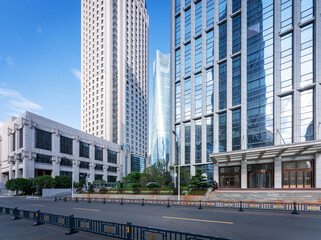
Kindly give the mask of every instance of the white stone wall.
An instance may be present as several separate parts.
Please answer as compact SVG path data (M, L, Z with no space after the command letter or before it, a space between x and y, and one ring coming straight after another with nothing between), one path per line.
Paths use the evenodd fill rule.
M107 176L117 176L119 181L119 173L107 172L108 166L113 166L119 169L122 164L119 157L117 164L107 162L107 151L110 150L117 152L117 155L123 155L124 153L121 149L120 145L111 142L91 135L51 120L29 112L26 112L17 118L11 118L2 125L2 146L3 150L0 158L2 163L1 176L1 181L5 182L9 179L18 177L31 178L35 177L35 169L39 169L50 170L52 173L52 177L59 175L61 171L73 172L74 181L79 181L79 172L90 173L90 180L93 181L96 174L103 175L103 179L107 180ZM35 129L40 129L52 133L52 151L35 148ZM64 136L73 139L73 155L60 153L60 136ZM85 158L79 157L79 140L89 144L90 154L89 158ZM43 154L52 156L52 164L46 164L35 162L36 154ZM99 161L95 160L95 146L103 148L103 161ZM73 161L73 167L60 166L60 161L63 156ZM79 169L79 165L80 161L90 162L90 169ZM19 149L19 130L23 127L23 147ZM15 143L17 148L12 152L12 136L13 132L17 135ZM104 170L95 170L96 164L102 164Z

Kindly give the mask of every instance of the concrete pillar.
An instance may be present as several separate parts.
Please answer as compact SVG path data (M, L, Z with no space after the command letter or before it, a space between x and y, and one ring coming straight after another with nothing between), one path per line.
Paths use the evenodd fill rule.
M14 178L13 171L13 163L11 159L9 159L9 180Z
M315 156L315 171L314 169L315 173L315 188L321 188L321 153L316 153Z
M54 154L54 155L59 153L60 151L60 139L59 139L60 137L58 129L54 129L52 136L52 151Z
M275 158L274 161L274 188L282 188L282 162L281 158Z
M244 189L242 188L246 189L247 187L247 161L245 160L241 162L241 188Z
M214 163L214 180L218 182L219 185L219 164L218 163Z
M108 172L107 174L108 167L109 166L105 165L103 167L103 180L107 182L108 182Z
M94 163L90 163L90 173L89 182L93 183L95 179L95 168L96 164Z
M74 182L79 182L79 160L73 160L73 178Z
M16 156L15 163L15 167L14 165L15 171L15 178L20 178L21 177L19 173L19 161Z
M55 177L60 175L60 171L59 166L60 162L58 157L56 156L54 156L52 162L53 168L52 173L52 177L55 178Z

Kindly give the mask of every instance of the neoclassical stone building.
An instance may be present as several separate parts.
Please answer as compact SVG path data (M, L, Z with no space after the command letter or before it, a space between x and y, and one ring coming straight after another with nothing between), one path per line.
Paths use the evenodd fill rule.
M92 182L98 179L102 179L108 182L115 182L121 178L121 166L122 158L125 158L125 153L120 145L111 142L91 135L70 127L29 112L25 112L18 118L12 117L2 125L2 150L0 162L1 162L1 183L5 183L8 179L17 178L32 178L43 175L50 175L53 177L60 175L66 175L72 177L75 182L87 178Z

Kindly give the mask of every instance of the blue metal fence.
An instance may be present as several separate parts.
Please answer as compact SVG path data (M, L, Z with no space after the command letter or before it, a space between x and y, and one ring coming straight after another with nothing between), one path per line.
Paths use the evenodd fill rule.
M0 207L0 213L13 216L13 220L24 218L35 221L34 225L38 225L46 223L62 227L68 228L67 234L72 234L79 231L83 231L101 235L109 236L115 238L133 240L173 240L179 239L182 240L229 240L225 238L201 235L176 231L132 225L131 221L126 224L81 218L74 217L73 215L68 216L58 215L36 211L20 210L22 209L12 208Z

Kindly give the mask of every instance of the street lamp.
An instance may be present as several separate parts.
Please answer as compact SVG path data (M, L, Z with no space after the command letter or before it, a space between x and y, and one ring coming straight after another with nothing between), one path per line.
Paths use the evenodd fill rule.
M180 201L180 152L179 139L175 131L173 130L172 132L175 136L178 143L178 160L177 164L178 170L178 201ZM176 177L175 180L176 182ZM176 171L175 172L176 174Z

